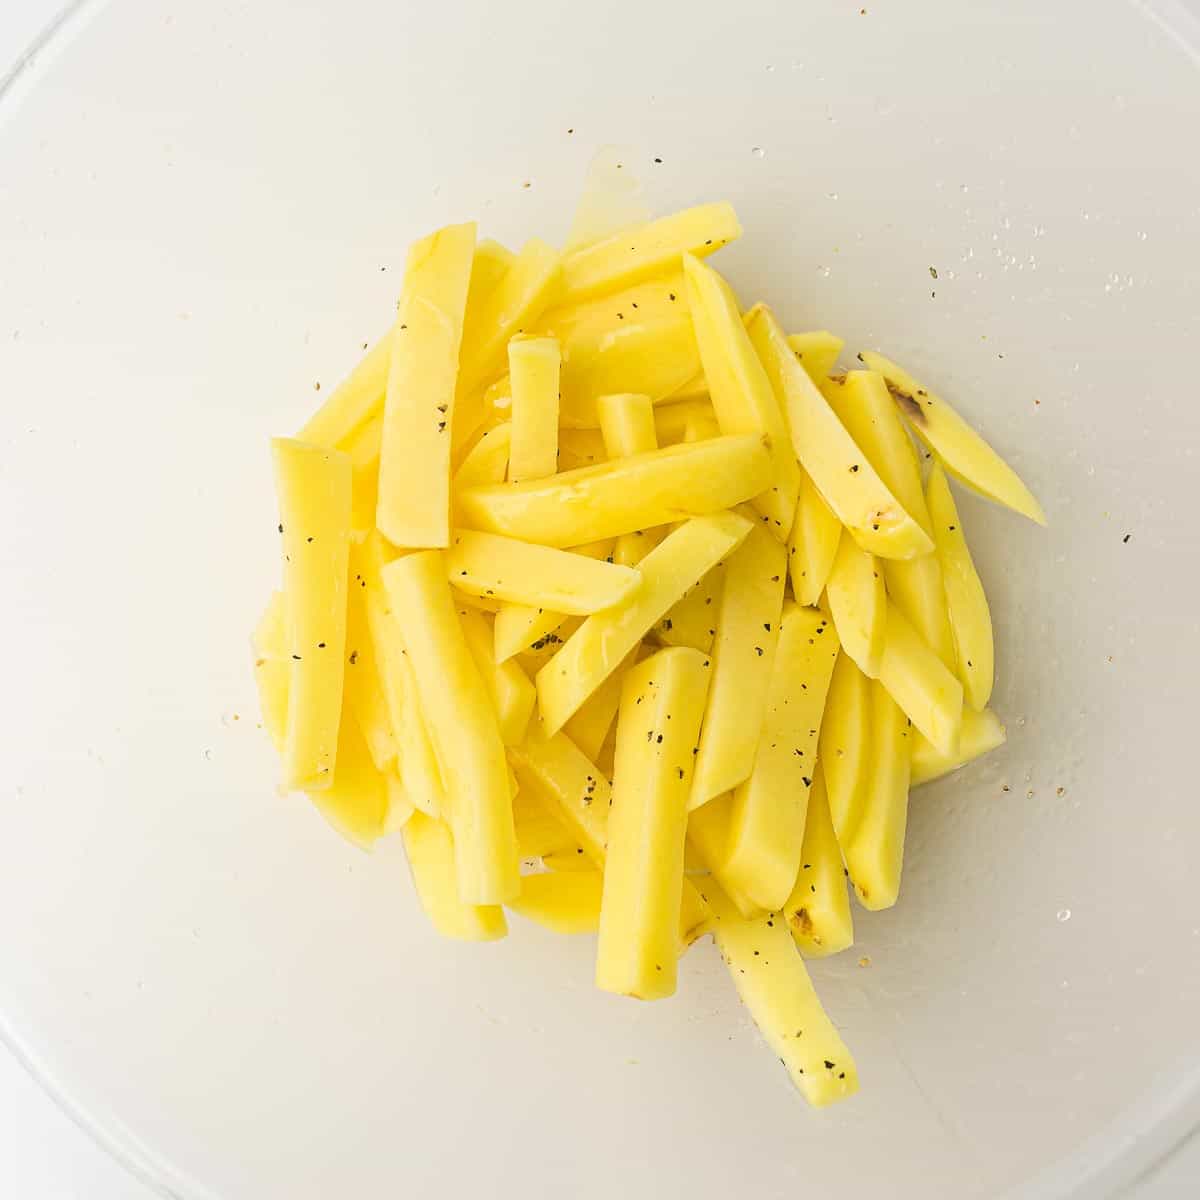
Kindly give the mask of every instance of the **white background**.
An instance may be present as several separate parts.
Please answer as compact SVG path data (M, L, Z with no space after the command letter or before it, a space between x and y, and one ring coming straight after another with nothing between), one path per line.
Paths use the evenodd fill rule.
M88 1200L145 1200L154 1193L131 1177L74 1126L7 1052L0 1048L0 1195L32 1199L78 1197ZM0 5L0 80L4 77L30 44L66 5L66 0L4 0ZM1172 1200L1200 1193L1200 1136L1194 1136L1152 1180L1135 1189L1136 1200ZM1184 0L1199 9L1200 0Z

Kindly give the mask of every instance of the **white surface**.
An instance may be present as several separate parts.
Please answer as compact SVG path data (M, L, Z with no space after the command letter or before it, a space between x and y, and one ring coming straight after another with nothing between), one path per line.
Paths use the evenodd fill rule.
M1200 331L1196 273L1178 259L1197 244L1197 164L1181 154L1200 114L1195 67L1130 7L1015 3L984 11L964 36L959 6L911 2L902 13L820 10L798 28L790 5L703 32L722 48L709 78L662 52L680 41L661 12L617 5L582 53L620 71L579 72L561 7L479 16L484 52L456 44L445 12L362 5L158 5L123 0L82 28L0 131L0 333L8 342L0 501L15 518L0 536L0 583L22 637L9 646L9 677L29 682L5 715L12 786L0 880L0 1013L111 1137L144 1145L224 1198L377 1194L397 1186L511 1192L530 1169L583 1195L645 1191L638 1163L653 1154L656 1195L793 1192L796 1179L848 1193L847 1172L877 1194L901 1194L919 1164L920 1195L994 1196L1092 1138L1091 1164L1139 1136L1170 1086L1194 1079L1200 1052L1192 1016L1200 971L1189 897L1197 819L1188 753L1197 543L1190 486L1199 427L1173 363ZM1047 536L964 502L996 608L1010 746L993 762L919 800L903 908L859 926L873 969L821 963L814 974L859 1057L865 1095L838 1113L804 1114L742 1022L711 955L689 957L680 999L648 1010L591 994L586 943L560 948L521 929L509 945L479 952L437 945L418 924L394 846L368 861L334 843L314 815L271 797L271 765L252 724L243 632L270 575L270 493L260 437L295 418L386 317L404 240L443 217L477 211L505 239L557 227L592 145L631 141L667 160L655 189L662 202L731 194L751 234L727 261L744 292L772 299L795 325L818 320L926 366L1032 481L1052 514ZM684 64L704 56L691 26Z

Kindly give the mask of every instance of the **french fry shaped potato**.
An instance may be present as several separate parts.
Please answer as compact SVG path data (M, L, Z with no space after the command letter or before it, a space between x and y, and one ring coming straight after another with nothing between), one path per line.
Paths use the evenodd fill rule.
M586 870L566 873L549 872L522 876L520 894L507 906L520 915L554 932L562 934L595 933L600 925L602 874L589 864Z
M932 551L932 540L889 490L834 413L824 396L796 358L770 309L760 305L749 326L750 337L786 415L795 454L830 507L863 548L880 557L907 558Z
M944 756L956 755L963 710L963 686L914 630L911 624L895 605L888 606L887 628L879 676L880 681L917 728Z
M655 528L622 535L616 539L613 554L613 562L628 568L633 568L640 564L647 554L659 544L670 530L668 526L660 526Z
M757 433L764 435L771 461L769 487L751 502L766 519L770 531L781 540L786 540L795 512L799 483L799 469L788 433L788 427L779 400L747 334L737 302L726 280L692 255L684 255L684 269L703 368L720 432L731 435Z
M719 881L724 892L734 903L743 916L754 917L765 910L737 890L734 882L724 875L724 868L728 853L733 794L726 793L689 812L688 820L688 845L693 859L702 866L705 874L710 874Z
M939 464L935 464L928 481L927 496L953 639L957 672L970 706L977 711L985 709L990 698L994 679L994 644L990 612L983 586L973 562L950 487Z
M474 253L468 290L464 323L474 325L476 313L499 285L515 260L514 253L492 238L478 241Z
M586 615L613 607L631 597L641 582L637 570L566 551L487 533L461 529L453 531L451 546L444 557L448 579L458 591L506 603L546 609L569 615Z
M724 567L719 563L703 577L666 615L655 627L655 634L659 641L667 645L689 646L709 654L713 644L724 584Z
M492 905L477 906L463 903L459 895L456 871L456 854L452 835L448 824L415 810L404 826L402 835L415 889L423 909L437 932L445 937L467 941L486 941L500 939L508 933L502 906Z
M751 776L734 791L726 850L720 875L758 907L768 911L781 911L792 891L799 870L808 803L825 700L838 650L836 634L823 613L788 602L784 606L779 640L767 689L767 706Z
M887 600L881 562L858 545L851 536L845 533L842 537L826 589L830 611L843 649L866 676L874 678L878 675L887 622Z
M620 703L620 699L626 673L638 658L640 643L629 654L621 665L601 684L564 725L565 734L590 758L596 761L616 718Z
M787 342L806 371L814 382L821 382L830 375L844 345L844 340L827 331L813 331L788 335Z
M285 647L290 661L287 718L282 764L283 788L310 790L329 787L333 779L343 696L351 490L350 458L339 452L288 439L275 439L272 443L282 539Z
M463 321L477 231L473 223L447 227L415 243L409 251L397 321L393 332L381 444L376 524L389 541L399 547L445 547L449 541L451 434Z
M394 769L384 773L387 795L387 806L384 821L384 835L401 831L416 809L399 776Z
M632 393L618 393L599 396L595 403L603 441L608 459L617 459L656 450L658 445L652 405L648 395Z
M683 885L688 796L694 759L692 752L699 729L710 672L701 651L670 647L654 654L627 672L621 697L596 968L596 983L600 989L643 999L658 999L674 993Z
M675 602L713 566L742 542L752 526L749 521L733 513L724 512L684 522L641 562L642 584L624 603L588 617L555 656L538 671L536 679L542 721L548 734L558 731Z
M504 748L495 711L465 639L447 583L443 554L428 550L397 558L381 572L417 683L417 691L446 789L455 850L460 898L468 904L498 904L511 899L519 892L518 857Z
M524 738L536 701L536 693L532 682L518 664L511 660L498 664L493 657L494 635L487 617L475 610L461 606L459 616L470 652L494 706L502 740L505 746L518 745Z
M391 335L390 331L372 346L344 380L332 391L322 405L297 434L297 440L322 447L343 449L345 443L363 424L383 411L391 354Z
M563 822L538 795L518 783L518 790L513 802L514 822L521 859L537 859L549 854L573 852L578 848Z
M880 910L895 905L899 893L908 807L912 732L909 721L877 680L871 680L871 691L873 748L862 818L853 836L843 848L845 861L851 883L864 907L870 910Z
M509 342L508 354L512 404L509 479L514 482L541 479L556 474L558 463L559 388L561 353L557 340L548 337L518 337Z
M789 572L796 601L803 606L816 606L827 584L840 543L843 526L837 516L833 513L808 474L802 469L796 513L788 542Z
M852 836L862 813L872 751L870 741L870 702L869 681L843 649L834 667L819 735L818 760L821 765L832 823L839 840L846 841Z
M546 480L475 487L461 494L460 513L466 526L544 545L564 548L721 511L750 498L769 486L769 458L761 436L729 436L691 445L677 445L623 459L565 472Z
M901 412L914 431L940 458L949 472L980 494L1025 516L1041 525L1046 525L1045 514L1040 504L1013 470L977 432L943 399L926 389L898 365L877 353L865 351L859 356L867 367L883 376Z
M377 508L379 467L382 441L383 417L382 412L366 421L344 440L340 448L350 457L352 469L352 491L351 532L354 539L359 542L374 528Z
M572 305L594 296L628 287L646 278L663 273L678 265L681 256L687 252L703 258L741 235L742 230L732 206L720 202L701 205L619 232L568 254L563 263L563 306Z
M751 774L767 704L768 687L779 633L786 568L786 549L758 522L737 550L726 560L724 588L712 651L713 677L701 732L689 808L694 809L743 782Z
M511 422L507 421L483 431L476 442L467 452L454 476L452 490L455 495L472 487L503 482L507 478L512 432Z
M397 744L367 615L366 590L360 586L363 581L358 566L359 559L358 546L351 550L345 659L344 706L357 723L370 752L373 763L378 771L386 772L396 764Z
M855 1062L838 1032L821 1005L804 964L782 921L768 913L746 921L711 880L700 880L699 887L713 913L712 932L741 999L774 1054L780 1058L793 1083L809 1103L819 1108L852 1095L858 1088Z
M495 614L494 639L494 655L497 662L502 663L517 655L532 651L540 651L548 644L560 645L563 638L554 636L555 631L564 623L565 615L547 609L525 605L502 604Z
M958 748L953 756L943 755L915 729L910 731L912 744L912 787L932 781L958 769L977 758L1004 744L1006 740L1006 730L996 713L990 709L976 711L968 707L964 709Z
M350 842L362 849L369 849L384 834L388 808L388 788L385 776L374 765L364 738L351 714L345 713L340 724L337 757L334 778L330 786L310 793L311 800L328 822Z
M837 953L853 944L853 925L842 855L831 818L823 771L819 765L809 795L808 811L800 867L793 891L787 901L784 912L795 942L808 957L821 957Z
M682 441L688 428L695 420L697 416L704 416L715 420L715 414L708 399L707 385L703 379L700 398L677 401L672 397L669 402L657 405L654 410L655 426L659 446L676 444Z

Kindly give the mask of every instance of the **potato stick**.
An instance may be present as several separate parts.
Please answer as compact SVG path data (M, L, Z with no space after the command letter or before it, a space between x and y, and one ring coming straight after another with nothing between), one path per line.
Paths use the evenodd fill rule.
M285 661L290 661L286 643L284 596L282 591L274 590L252 634L252 646L257 658Z
M481 433L479 439L466 454L454 476L452 484L452 495L456 496L470 487L503 482L507 476L512 430L511 422L504 422Z
M477 531L457 529L452 534L451 545L444 557L448 578L459 591L499 602L544 608L570 615L586 615L620 604L635 592L641 583L638 571L570 552Z
M670 530L670 526L665 525L622 535L617 538L613 552L613 562L628 569L635 568L651 550L661 543Z
M953 756L956 752L963 711L963 689L961 684L921 638L894 604L889 604L884 649L880 665L880 681L922 734L944 755Z
M383 418L381 413L369 419L344 441L341 448L351 458L352 478L351 532L356 540L362 540L374 526L377 508L379 465L382 438Z
M796 943L809 958L834 954L853 944L853 925L842 855L831 818L823 769L819 765L810 790L808 811L800 867L795 886L783 910Z
M758 307L748 332L786 415L795 454L834 514L848 527L863 548L881 557L907 558L932 551L932 541L888 489L789 348L780 327L768 307Z
M521 859L534 859L556 853L576 853L577 844L558 815L533 791L518 784L518 790L514 802L514 822Z
M843 527L826 502L807 473L802 468L797 508L788 545L789 574L797 603L806 606L815 606L826 586L840 542Z
M797 503L799 470L780 401L746 331L736 299L723 277L691 255L684 255L684 269L701 358L719 428L726 435L760 433L766 437L771 463L769 487L751 500L755 508L766 518L771 532L781 540L786 540Z
M708 440L720 436L720 427L714 414L702 411L693 414L689 419L683 435L683 442L687 444Z
M677 265L682 254L689 252L703 258L739 237L742 231L732 206L719 202L694 207L618 233L567 255L563 263L563 294L560 301L563 306L577 304L590 297L628 287L648 277L666 272Z
M591 466L608 461L609 457L599 428L582 429L562 428L559 431L559 471L578 469L582 466Z
M387 805L384 822L384 835L402 830L416 809L395 769L387 771L384 776L387 792Z
M814 382L818 382L829 376L833 369L844 345L844 340L827 331L815 331L788 335L787 343Z
M564 725L564 732L590 759L596 760L612 727L617 715L624 680L629 668L636 662L640 648L640 643L626 657L625 661L601 684Z
M642 584L623 604L591 616L547 664L538 671L536 681L543 723L548 733L557 732L676 601L720 559L737 547L751 528L750 521L727 511L687 521L664 540L641 562Z
M522 876L520 893L508 906L523 917L554 932L562 934L595 933L599 926L601 907L602 875L589 864L588 870L569 874L546 873Z
M483 239L477 243L473 258L464 321L474 326L478 309L485 303L507 273L516 257L514 253L493 239Z
M680 925L688 799L696 743L710 674L704 654L691 649L671 648L657 652L627 672L621 697L596 966L596 983L600 989L648 1000L673 995L677 983L676 952Z
M760 524L756 524L737 551L727 557L723 592L712 651L714 676L701 732L689 808L694 809L743 782L751 773L767 703L767 691L775 653L783 602L786 555L784 547Z
M873 911L888 908L896 903L900 887L909 797L912 730L909 721L877 680L872 680L871 687L873 753L862 818L854 835L844 847L844 857L851 883L864 907Z
M333 782L329 787L309 793L311 799L328 823L349 841L362 849L368 849L384 834L388 803L388 794L385 776L374 766L368 748L356 722L346 712L339 728L337 757Z
M509 479L514 482L547 478L557 472L559 409L559 380L561 354L557 340L545 337L531 338L519 337L509 342L508 355L512 395Z
M322 405L297 434L297 440L327 448L343 448L344 441L352 436L365 421L382 412L390 362L392 332L388 332L372 346L349 374L330 394Z
M838 839L844 842L852 836L860 818L865 800L871 752L869 682L844 649L835 664L828 692L824 716L820 727L818 757L827 789L827 803Z
M502 740L505 746L517 745L523 740L536 702L536 693L533 683L517 663L511 660L497 665L493 656L494 634L487 618L477 611L460 606L459 616L467 642L477 669L491 698L496 715Z
M449 539L451 434L463 319L475 245L475 223L445 227L410 247L393 340L384 411L376 524L390 542L399 547L444 547Z
M342 704L351 492L351 466L347 455L289 439L273 439L272 447L281 524L284 586L285 642L290 662L286 735L282 758L283 787L287 790L325 788L332 784Z
M541 608L525 605L505 604L500 607L495 616L494 635L494 655L496 663L503 663L517 655L528 651L542 649L565 620L564 614ZM561 644L561 637L554 640L552 644Z
M1025 516L1041 525L1046 525L1045 514L1040 504L1013 470L977 432L943 399L924 388L897 364L874 352L865 351L859 356L868 368L882 374L902 414L922 441L940 457L949 472L980 494Z
M360 551L356 546L351 548L345 660L345 695L344 706L356 721L366 743L376 769L384 773L394 766L397 758L397 744L367 615L366 592L361 586Z
M492 904L509 900L519 892L518 858L504 749L495 712L468 647L451 598L442 553L427 551L401 557L388 564L381 572L416 680L418 695L445 784L455 845L459 893L465 903Z
M785 604L775 659L768 686L766 713L750 777L734 791L726 852L721 876L762 910L779 911L792 891L799 868L811 781L815 770L817 743L826 695L838 651L836 633L823 614L814 609L801 608L789 601Z
M462 517L467 526L549 546L567 547L720 511L761 492L769 483L769 460L761 436L745 435L717 439L692 445L677 445L625 459L561 473L549 480L478 487L464 491L459 504Z
M542 857L543 865L549 871L557 873L595 873L595 867L580 846L552 851Z
M957 675L963 684L967 701L976 712L985 709L992 692L994 676L994 644L990 612L984 588L974 565L951 491L940 464L935 463L927 485L927 497L934 530L937 558L940 564L953 642Z
M632 393L600 395L596 400L596 407L606 454L609 459L623 458L657 449L658 445L652 405L649 396Z
M277 752L282 753L286 737L288 693L290 674L290 663L284 659L272 659L260 657L256 659L254 667L256 685L258 690L262 723Z
M403 838L415 889L423 909L438 933L445 937L468 941L487 941L504 937L508 931L502 907L492 905L479 906L464 904L460 899L457 885L455 848L450 828L443 822L415 810L403 829Z
M587 618L576 616L569 616L551 633L535 642L528 650L517 656L517 660L526 672L533 676L546 664L582 625Z
M598 427L599 422L595 401L598 396L624 391L644 393L655 403L673 394L682 382L699 371L700 360L682 276L677 266L673 273L575 307L547 312L532 332L556 336L563 348L561 420L564 426L583 429Z
M710 571L674 605L654 628L654 635L665 645L689 646L707 653L711 652L724 582L725 572L723 564L719 564Z
M804 964L783 923L776 915L765 914L748 921L740 916L731 903L710 880L698 880L698 884L714 915L711 931L741 999L774 1054L780 1058L793 1083L809 1103L819 1108L854 1094L858 1086L856 1066L848 1048L821 1005Z
M673 401L655 406L654 411L655 426L658 444L662 446L679 443L684 437L689 424L694 422L697 416L703 414L715 421L715 414L709 401L705 384L705 389L701 398L677 402Z
M989 708L978 712L968 707L964 709L958 749L954 756L943 756L915 729L911 731L912 753L912 786L930 782L958 769L977 758L1004 744L1006 740L1006 730L996 713Z
M878 674L887 621L887 600L881 562L864 550L848 534L843 534L826 589L830 612L843 649L855 662L863 673L874 679Z

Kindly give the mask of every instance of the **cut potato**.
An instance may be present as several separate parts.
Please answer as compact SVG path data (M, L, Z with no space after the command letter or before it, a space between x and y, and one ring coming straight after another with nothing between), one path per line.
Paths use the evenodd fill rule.
M728 435L758 433L765 437L771 462L769 487L751 501L764 517L771 531L780 541L786 541L795 512L799 483L799 470L779 400L747 334L737 302L726 280L693 256L684 255L684 269L701 358L720 432ZM704 440L706 431L695 433L695 440Z
M536 693L533 683L517 663L510 660L499 664L494 659L494 634L487 617L477 611L464 607L459 609L459 616L467 642L477 669L491 698L496 715L502 740L505 746L518 745L524 738L536 703Z
M825 713L820 727L818 757L827 790L827 800L833 826L840 841L845 842L852 836L861 817L870 767L870 682L844 650L835 664L828 692Z
M495 615L494 638L494 655L497 662L502 663L517 655L544 649L548 645L560 645L564 639L554 633L564 624L565 614L527 605L506 604L500 606Z
M935 463L929 478L927 495L953 639L957 675L963 684L966 698L971 707L977 711L985 709L991 695L994 677L994 644L990 611L983 586L973 562L950 487L939 464Z
M942 754L916 730L912 730L912 786L930 782L956 770L1006 742L1006 728L992 709L977 711L969 708L964 709L958 748L954 755L948 756Z
M357 723L370 752L373 763L379 772L387 772L396 765L397 743L368 618L366 596L359 561L358 546L351 550L345 658L344 706Z
M608 459L617 459L656 450L658 445L652 404L648 395L629 393L600 395L596 401L596 408L605 449Z
M493 239L483 239L477 242L474 254L467 297L465 324L474 325L477 312L500 284L511 267L516 257L512 251Z
M384 773L387 795L387 806L384 821L384 835L402 830L416 809L395 769Z
M390 363L392 334L388 332L372 346L350 373L329 395L323 404L296 435L298 441L331 449L344 449L344 444L366 421L382 412Z
M398 547L445 547L449 540L451 433L464 314L476 239L475 223L447 227L414 244L409 251L396 326L393 332L381 446L376 524L388 540Z
M926 389L898 365L877 353L866 351L859 355L867 367L883 376L901 412L913 430L939 457L954 476L984 496L1044 526L1047 521L1041 505L1013 470L979 434L975 432L947 402Z
M741 999L764 1038L785 1067L791 1079L809 1103L819 1108L853 1094L858 1087L856 1063L821 1005L804 964L782 921L769 913L746 921L711 881L700 881L701 893L714 913L713 935Z
M384 835L389 801L387 779L374 765L366 743L356 721L347 713L340 723L337 755L333 781L328 787L310 793L310 799L332 827L358 848L369 850L378 839Z
M547 873L522 876L520 894L507 906L520 915L554 932L564 934L595 933L600 926L602 874L589 865L588 870L569 873Z
M332 784L343 697L347 577L351 499L351 464L346 454L289 439L274 439L272 446L281 524L284 587L285 643L290 663L286 733L282 761L283 787L288 790L327 788Z
M557 340L547 337L518 337L509 342L508 355L511 390L511 429L509 479L514 482L542 479L555 474L558 468L559 388L561 353Z
M848 535L843 535L826 588L829 609L843 648L865 675L872 678L878 675L886 627L887 600L880 560L865 551Z
M521 859L537 859L549 854L560 853L574 853L578 847L556 810L546 803L541 793L521 785L515 773L517 791L513 802L514 822Z
M672 397L670 402L656 406L654 410L655 426L659 446L675 444L682 442L688 429L696 427L697 419L703 417L715 421L715 413L708 399L706 382L702 390L701 398L677 402Z
M797 360L770 309L760 305L749 327L750 336L786 416L795 453L828 505L864 549L881 557L909 558L932 551L931 539L888 489L830 407L822 393Z
M699 730L710 673L704 655L692 649L672 648L660 651L631 669L626 676L621 698L596 967L596 984L603 990L650 1000L674 994L684 869L687 804L694 758L692 753Z
M381 572L414 674L421 705L445 784L455 848L460 899L469 904L498 904L511 899L519 892L518 857L504 748L495 712L467 645L451 596L442 553L428 550L397 558Z
M352 472L352 494L351 531L354 539L359 542L374 528L378 501L378 480L383 428L383 416L381 412L367 421L343 441L341 448L351 460Z
M678 445L591 467L564 472L549 480L478 487L462 493L460 510L465 523L470 527L545 545L563 548L721 511L752 497L769 485L769 458L761 437L752 435L724 437L692 445Z
M504 937L508 931L502 907L491 905L477 906L461 902L457 884L455 847L450 828L443 822L415 810L403 829L403 838L415 889L423 909L438 933L449 938L468 941L488 941Z
M840 952L853 944L853 924L842 854L831 816L824 772L819 765L810 790L808 810L800 868L793 891L786 904L784 913L796 943L808 957L821 957Z
M654 632L659 641L667 645L688 646L709 653L713 644L724 585L725 571L722 564L718 564L703 577L666 615L655 627Z
M787 335L787 343L813 381L819 383L830 375L844 346L844 340L827 331L814 331Z
M564 725L564 732L593 762L597 759L617 716L624 680L628 670L636 662L640 649L640 642L611 675L601 684Z
M628 568L634 568L661 542L670 531L670 527L666 525L622 535L616 539L613 552L613 562Z
M703 867L705 873L719 881L724 892L734 903L743 916L754 917L765 911L748 897L738 892L733 881L724 877L724 868L729 848L729 834L732 811L732 793L726 793L689 812L687 829L688 845L692 850L694 859Z
M686 521L641 562L642 585L623 604L590 616L550 661L538 671L536 679L540 710L547 733L557 732L676 601L713 566L743 541L752 525L737 514L726 512Z
M712 651L714 676L702 728L689 808L694 809L743 782L752 770L767 703L768 686L778 638L783 601L786 554L784 547L758 522L726 563L724 588Z
M881 910L896 904L900 887L909 795L912 730L909 721L881 684L875 679L871 683L871 717L874 754L870 766L862 817L852 838L842 846L851 883L864 907L870 910Z
M802 470L796 512L788 545L789 574L797 603L811 607L816 606L827 584L840 543L843 526L824 499L808 474Z
M815 768L818 737L828 688L839 649L835 631L821 612L788 602L784 606L775 658L768 685L765 717L751 775L733 793L730 824L721 875L759 908L769 911L781 910L792 891L800 864L809 793Z
M455 530L450 548L444 557L448 579L458 591L505 603L552 610L569 615L586 615L615 606L629 598L640 586L641 578L637 570L561 550L473 530Z
M494 427L483 431L461 462L453 478L452 492L456 494L472 487L502 482L507 478L512 432L511 422L504 422Z

